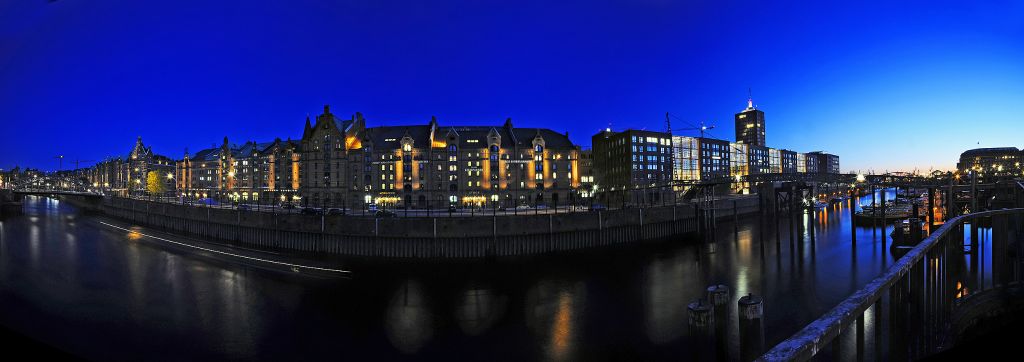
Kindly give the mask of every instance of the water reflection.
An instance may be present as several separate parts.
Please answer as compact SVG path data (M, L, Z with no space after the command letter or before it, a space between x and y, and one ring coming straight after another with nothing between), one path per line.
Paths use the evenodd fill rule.
M403 353L412 354L421 349L433 337L433 330L434 318L427 304L427 299L422 289L422 285L417 280L408 280L400 285L394 292L388 305L386 321L386 329L388 338L393 346Z
M544 359L554 361L562 361L575 359L573 355L576 347L576 338L578 334L579 322L585 312L582 307L582 303L585 297L585 285L581 282L572 282L565 280L541 280L527 291L525 302L526 323L538 338Z
M683 360L694 347L687 330L686 303L704 296L706 286L720 283L732 288L728 328L730 344L736 342L736 299L749 293L765 296L765 343L770 346L795 332L803 324L816 318L875 276L892 261L882 237L871 238L866 228L850 228L850 205L839 204L789 220L787 214L776 220L741 219L738 226L724 221L710 243L680 238L666 243L635 245L570 255L460 263L430 263L426 266L397 262L365 262L356 265L353 281L324 283L291 274L269 271L188 254L142 235L155 232L134 227L127 232L104 228L68 205L26 200L27 214L0 222L0 287L34 308L11 304L13 299L0 300L0 311L16 330L34 330L41 319L52 318L52 325L69 325L70 331L55 332L48 341L76 354L97 359L139 359L157 354L183 360L229 359L316 360L356 355L360 359L428 359L603 360L608 359ZM974 290L992 273L983 268L982 276L963 274L962 287ZM13 310L47 310L19 316ZM850 239L854 230L859 232L856 244ZM81 338L62 338L71 332Z
M692 293L687 293L689 286L695 284L694 276L698 275L695 263L684 262L686 258L681 252L673 255L653 258L646 269L644 281L644 304L646 333L651 342L657 344L662 344L678 339L686 333L686 305L693 297Z
M479 336L489 329L504 315L508 299L505 295L496 295L495 289L479 286L469 286L460 294L455 313L455 318L461 330L469 336Z

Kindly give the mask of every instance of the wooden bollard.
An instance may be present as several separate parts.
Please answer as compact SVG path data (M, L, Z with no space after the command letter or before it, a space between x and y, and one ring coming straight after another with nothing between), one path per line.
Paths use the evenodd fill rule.
M702 299L698 299L688 305L688 323L690 336L694 339L695 353L696 358L693 360L707 361L711 361L715 360L715 350L713 346L713 330L715 317L712 305Z
M740 344L740 357L742 361L749 361L759 356L764 350L764 315L763 298L749 293L748 295L740 298L738 302L738 317Z
M727 331L726 324L729 319L728 309L730 300L730 289L725 285L720 284L708 286L706 290L708 303L712 305L715 317L714 330L716 354L721 359L728 355L728 350Z

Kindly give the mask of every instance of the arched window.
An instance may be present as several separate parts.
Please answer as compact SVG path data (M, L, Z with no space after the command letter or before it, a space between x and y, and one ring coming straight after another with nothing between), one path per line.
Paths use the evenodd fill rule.
M536 145L535 147L535 151L538 152L543 152L543 146L540 145Z

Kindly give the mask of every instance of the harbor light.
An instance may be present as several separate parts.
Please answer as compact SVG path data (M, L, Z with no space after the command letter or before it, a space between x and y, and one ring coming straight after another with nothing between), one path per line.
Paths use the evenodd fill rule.
M865 175L861 174L857 174L856 179L857 182L864 182L866 179Z

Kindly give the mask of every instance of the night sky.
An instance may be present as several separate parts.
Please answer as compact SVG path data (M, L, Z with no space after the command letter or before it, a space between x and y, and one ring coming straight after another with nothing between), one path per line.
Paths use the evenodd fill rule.
M952 168L961 151L973 147L1024 146L1024 4L1018 1L954 2L919 1L908 4L818 4L809 2L655 1L494 2L482 1L362 1L172 1L0 0L0 169L16 165L57 169L56 155L65 154L65 169L73 159L94 160L128 153L138 135L157 152L175 158L220 142L226 136L236 143L300 137L306 114L317 115L327 103L340 117L362 112L370 125L426 123L435 115L443 125L500 124L509 116L517 126L569 131L573 141L588 147L592 135L604 127L664 130L664 112L678 116L672 126L680 128L703 120L717 126L709 135L733 141L733 114L745 108L749 87L756 105L766 112L768 146L804 152L822 150L840 155L843 171Z

